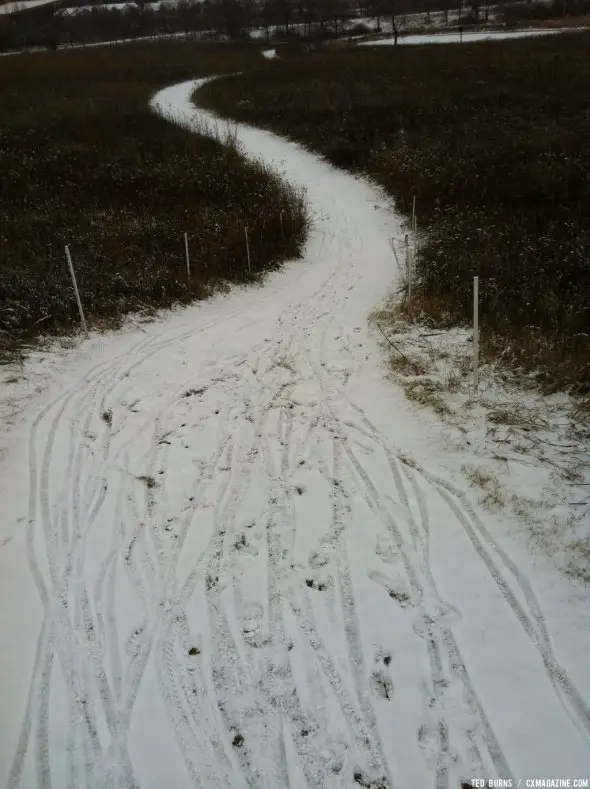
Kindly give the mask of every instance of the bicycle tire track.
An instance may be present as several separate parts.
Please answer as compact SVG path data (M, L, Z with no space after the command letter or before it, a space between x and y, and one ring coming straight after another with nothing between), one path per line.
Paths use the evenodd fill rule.
M496 718L480 701L480 666L465 665L459 620L467 614L447 604L437 589L432 564L443 524L430 523L434 512L449 511L448 533L459 534L473 558L486 566L486 595L498 597L507 617L519 606L519 624L540 655L555 694L582 735L589 732L586 700L557 664L549 626L531 584L457 487L417 467L391 443L399 416L381 433L353 400L370 356L365 335L354 336L386 284L382 274L367 276L367 263L391 267L389 242L379 247L383 227L359 203L375 195L368 190L349 211L340 197L353 182L338 174L316 204L308 258L293 277L287 269L256 292L243 292L164 321L117 345L108 360L97 363L44 407L29 431L29 511L24 543L33 587L41 601L41 625L10 768L8 789L136 789L162 779L168 759L174 785L274 789L406 785L406 749L414 749L413 783L448 789L465 776L494 772L507 779L520 757L491 727ZM56 723L68 726L63 760L53 753ZM412 709L407 737L399 723L407 701ZM162 729L162 756L141 749L156 742ZM281 276L301 281L288 293ZM307 171L313 193L318 161ZM363 288L368 296L349 308ZM505 594L487 577L498 576ZM387 574L374 566L383 560Z

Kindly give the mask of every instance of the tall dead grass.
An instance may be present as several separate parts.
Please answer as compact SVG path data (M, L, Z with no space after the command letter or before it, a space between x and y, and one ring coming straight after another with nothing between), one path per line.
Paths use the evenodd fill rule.
M576 386L581 392L590 390L590 183L587 174L590 169L590 119L587 108L590 34L584 33L543 38L423 47L369 47L311 54L203 88L202 97L209 105L233 117L266 126L305 143L340 167L369 174L395 198L399 208L409 213L414 194L417 201L421 241L414 292L414 313L439 325L467 322L471 316L472 277L480 276L482 337L488 353L523 368L539 370L539 383L549 388Z
M307 220L303 197L260 164L246 162L235 145L182 129L150 112L148 100L158 87L192 77L233 71L260 64L260 56L250 48L200 44L166 43L6 58L0 73L0 216L0 344L6 349L40 332L60 332L78 325L77 309L64 256L64 244L70 244L83 302L91 320L117 319L129 310L150 308L205 296L222 281L247 281L288 257L296 256L306 234ZM190 239L191 279L187 279L183 233ZM249 229L251 272L248 267L243 226Z

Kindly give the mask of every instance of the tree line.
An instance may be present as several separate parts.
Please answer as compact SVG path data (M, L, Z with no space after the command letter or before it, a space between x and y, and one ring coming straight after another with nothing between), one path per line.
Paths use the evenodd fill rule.
M112 40L181 35L191 38L234 39L247 38L251 30L257 28L266 37L328 37L340 35L345 29L363 33L363 19L374 19L378 31L385 24L396 36L403 30L406 17L411 14L423 14L425 25L430 23L432 14L442 14L443 22L449 23L449 13L454 12L454 23L487 20L489 11L488 0L198 0L194 3L187 0L152 2L136 0L122 10L105 7L96 0L61 0L68 7L46 6L0 17L0 51L37 47L53 48L89 44ZM569 0L553 0L562 4Z

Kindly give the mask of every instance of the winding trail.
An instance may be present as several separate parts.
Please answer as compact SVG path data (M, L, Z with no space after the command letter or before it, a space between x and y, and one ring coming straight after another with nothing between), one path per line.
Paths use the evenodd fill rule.
M269 276L263 287L239 289L120 335L87 341L26 423L27 446L18 441L1 468L7 521L21 524L0 548L0 644L3 696L0 718L0 786L10 789L149 789L197 787L272 789L328 789L332 787L456 787L471 776L517 778L528 776L587 777L590 760L590 677L581 688L564 662L568 649L551 634L532 581L497 541L493 525L447 477L433 451L435 440L385 376L366 317L394 285L390 238L403 234L394 212L370 184L335 170L311 154L267 132L240 125L235 130L246 154L273 163L291 182L305 186L315 222L302 259ZM196 81L168 88L153 98L152 108L187 126L218 121L189 101Z

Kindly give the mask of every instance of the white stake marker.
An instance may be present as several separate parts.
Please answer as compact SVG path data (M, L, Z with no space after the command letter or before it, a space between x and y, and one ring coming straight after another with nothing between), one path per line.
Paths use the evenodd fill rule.
M475 389L477 389L479 379L478 375L479 353L479 277L477 276L473 278L473 380Z
M81 300L77 284L75 273L69 248L69 245L65 245L65 251L67 260L72 280L76 298L82 325L82 326L86 334L88 334L88 330L84 314Z
M190 265L190 259L188 243L188 237L186 231L184 234L185 251L186 261L187 272L187 276L189 283L191 278Z

